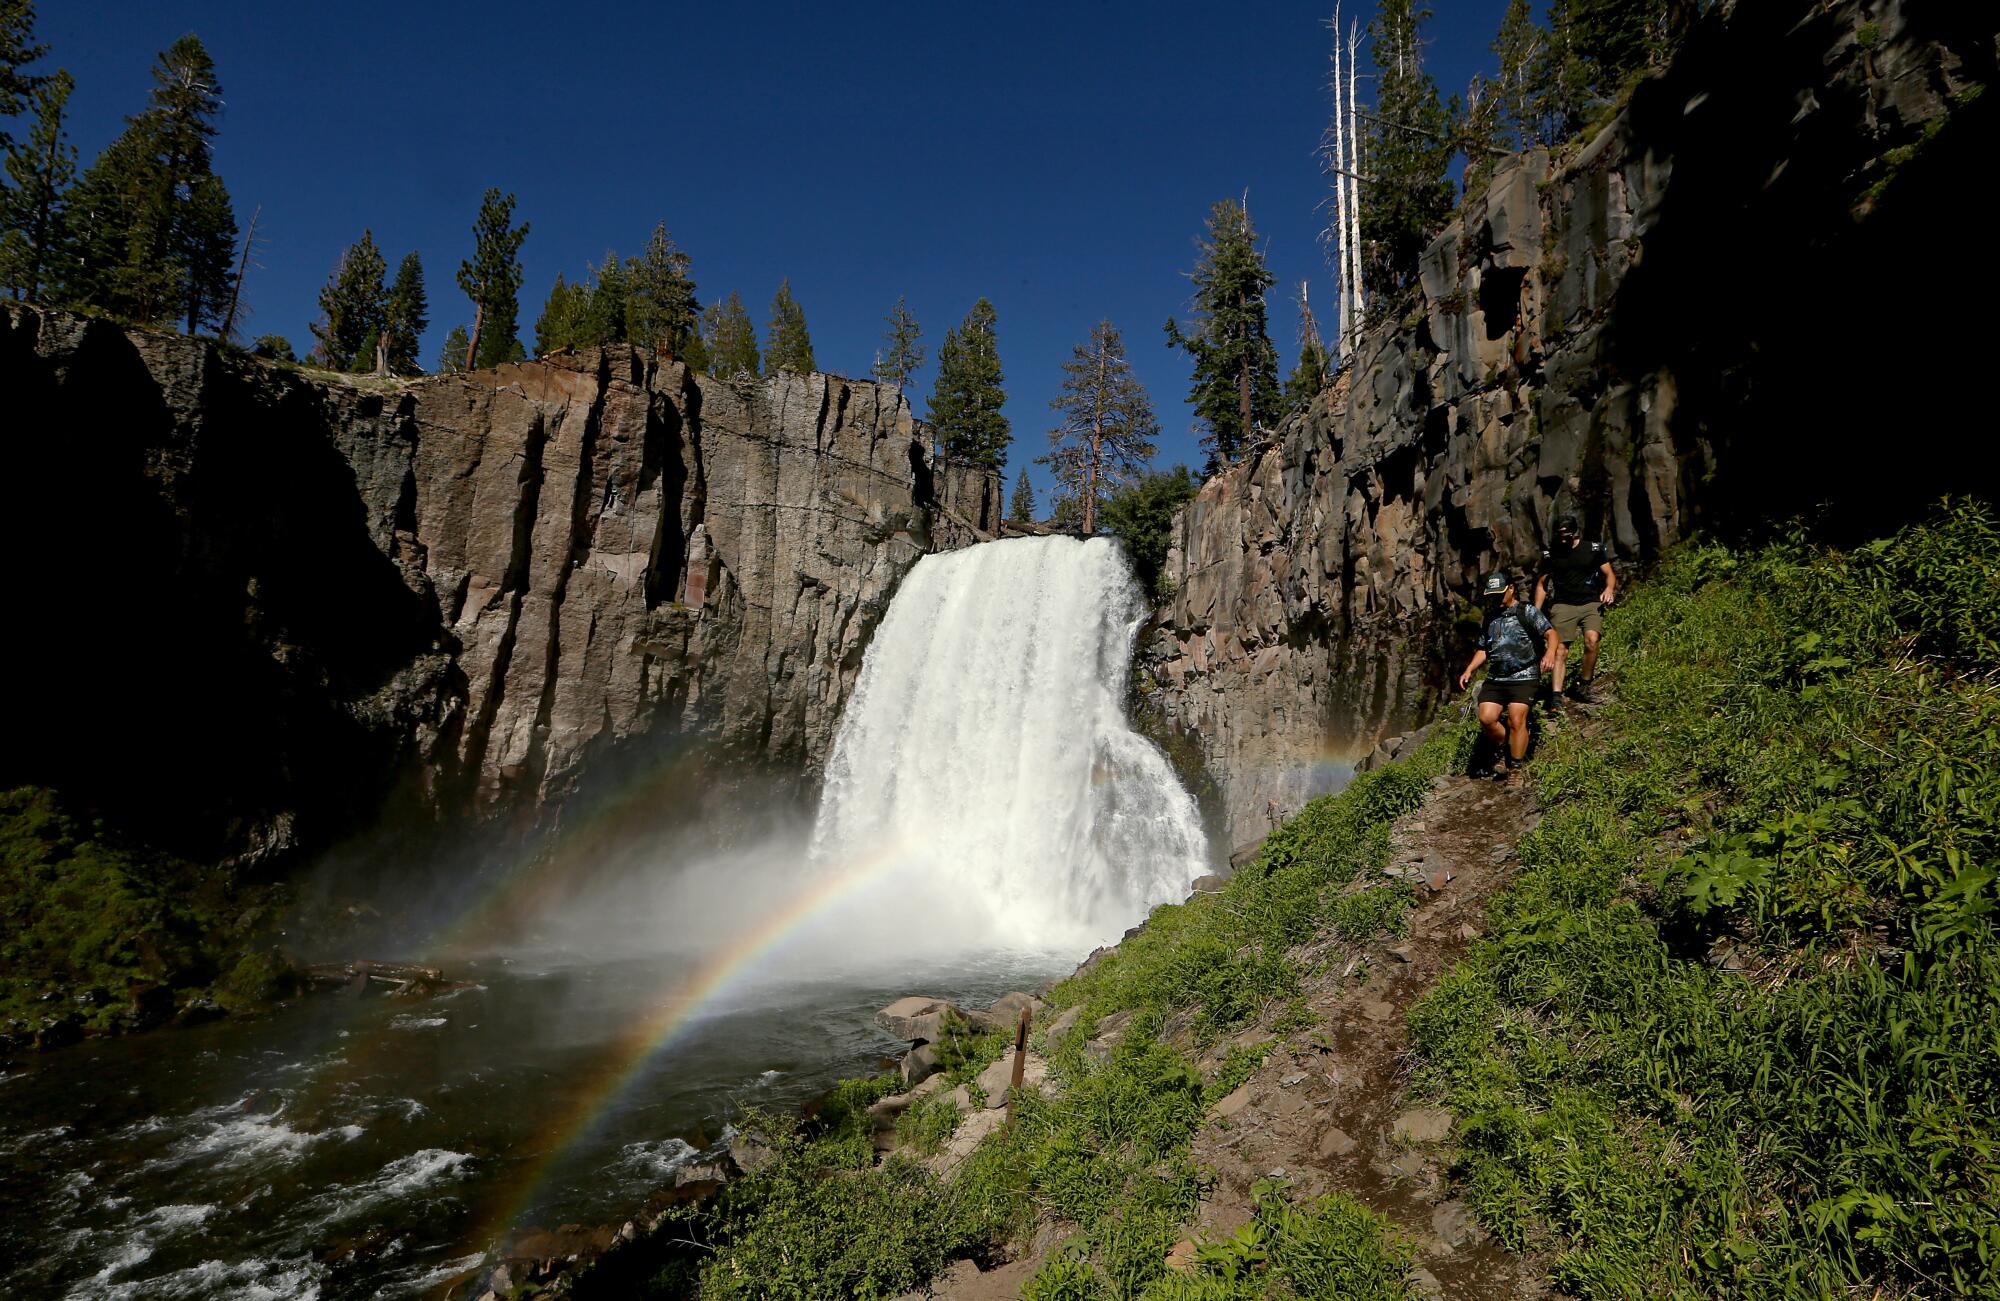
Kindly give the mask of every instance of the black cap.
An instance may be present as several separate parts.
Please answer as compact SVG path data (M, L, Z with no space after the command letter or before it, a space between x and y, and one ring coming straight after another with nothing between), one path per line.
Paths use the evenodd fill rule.
M1512 586L1514 581L1505 570L1489 573L1484 580L1482 590L1482 595L1488 597L1501 595Z
M1579 531L1579 523L1577 517L1570 513L1559 515L1555 522L1555 528L1558 532L1565 531L1574 532Z

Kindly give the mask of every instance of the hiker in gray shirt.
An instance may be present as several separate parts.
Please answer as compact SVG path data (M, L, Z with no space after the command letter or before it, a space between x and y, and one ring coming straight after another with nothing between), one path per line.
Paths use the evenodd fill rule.
M1559 642L1554 626L1537 607L1518 600L1514 579L1503 570L1486 576L1481 595L1488 619L1478 648L1459 680L1460 689L1468 688L1473 674L1483 665L1488 669L1478 696L1478 715L1482 728L1498 749L1505 747L1505 768L1498 775L1503 782L1524 764L1529 736L1529 712L1543 672L1553 667Z

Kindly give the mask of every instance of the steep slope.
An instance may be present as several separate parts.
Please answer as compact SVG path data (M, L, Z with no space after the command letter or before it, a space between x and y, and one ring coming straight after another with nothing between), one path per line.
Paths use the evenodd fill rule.
M0 377L15 414L13 481L22 490L5 526L20 581L4 670L25 696L6 751L4 783L52 786L189 856L257 862L328 842L394 808L423 819L547 818L595 760L644 738L701 738L733 762L810 775L823 759L867 640L897 581L923 553L973 542L1000 514L997 476L935 464L928 434L897 389L814 373L732 387L628 347L593 349L478 373L398 382L266 366L187 338L11 305L0 319Z
M1993 262L1936 233L1942 213L1977 211L1974 191L1996 144L1995 23L1990 7L1886 2L1715 5L1665 73L1641 83L1615 118L1571 156L1532 154L1507 162L1425 254L1418 293L1387 304L1340 383L1204 488L1182 514L1166 573L1174 589L1144 650L1154 710L1197 743L1223 796L1231 844L1250 842L1329 783L1378 736L1416 721L1443 690L1438 667L1456 610L1480 570L1533 563L1558 505L1571 505L1629 568L1700 528L1725 532L1836 500L1834 526L1878 530L1943 491L1969 491L1970 397L1940 364L1955 341L1977 337L1976 314L1997 288Z

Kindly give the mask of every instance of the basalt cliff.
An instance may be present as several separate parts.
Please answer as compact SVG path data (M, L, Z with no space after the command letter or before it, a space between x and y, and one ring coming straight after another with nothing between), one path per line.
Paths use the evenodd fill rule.
M1979 6L1881 0L1875 3L1719 4L1705 14L1668 70L1639 84L1616 117L1561 158L1538 153L1502 161L1422 259L1420 283L1371 303L1368 329L1335 387L1206 484L1179 517L1166 601L1141 645L1143 703L1201 753L1231 845L1254 841L1384 736L1423 718L1447 690L1443 666L1465 649L1454 624L1480 571L1535 563L1556 510L1574 508L1630 575L1675 541L1802 513L1838 532L1842 510L1874 529L1944 492L1987 491L1967 375L1996 286L1995 261L1968 241L1937 238L1945 214L1981 211L1978 182L1999 147L1993 25Z
M254 362L204 341L10 305L0 317L0 386L10 397L11 464L6 533L14 585L5 674L21 693L8 724L4 782L51 786L166 846L203 861L272 862L387 821L544 827L594 769L701 743L701 777L676 797L698 800L735 770L809 776L823 760L870 635L898 581L924 553L973 543L999 518L998 476L942 464L898 389L812 373L731 385L622 345L418 381L344 377Z

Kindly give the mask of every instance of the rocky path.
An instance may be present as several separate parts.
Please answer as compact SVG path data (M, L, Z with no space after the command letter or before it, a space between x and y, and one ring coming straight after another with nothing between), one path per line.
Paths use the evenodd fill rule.
M1448 1111L1409 1104L1407 1012L1457 960L1483 927L1485 901L1508 878L1517 842L1539 819L1536 803L1524 779L1505 785L1453 775L1438 778L1423 807L1395 825L1391 869L1418 879L1419 902L1409 916L1406 936L1354 947L1323 939L1308 956L1318 969L1304 992L1320 1024L1281 1037L1254 1026L1234 1042L1269 1045L1265 1062L1244 1085L1220 1101L1194 1141L1194 1160L1217 1175L1194 1227L1199 1238L1224 1236L1252 1217L1251 1187L1260 1177L1283 1177L1302 1196L1345 1191L1398 1224L1419 1246L1420 1288L1451 1301L1542 1296L1542 1271L1488 1240L1464 1203L1449 1196L1437 1154L1455 1120Z

